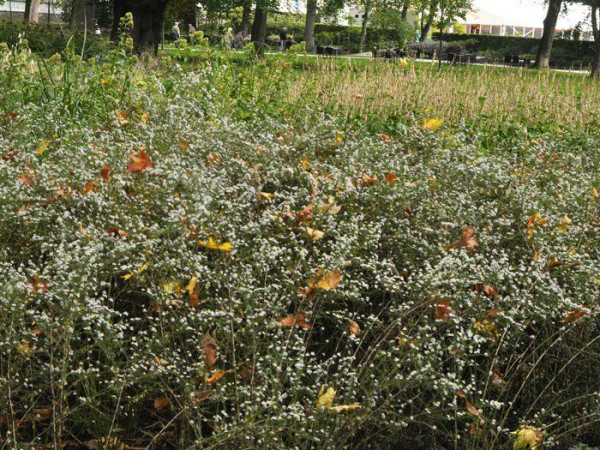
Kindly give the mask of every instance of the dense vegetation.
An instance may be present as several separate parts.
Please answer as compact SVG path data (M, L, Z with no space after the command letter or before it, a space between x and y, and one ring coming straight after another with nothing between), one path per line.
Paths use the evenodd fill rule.
M509 448L567 447L599 444L600 282L600 169L596 82L576 75L533 74L499 69L449 69L438 72L417 64L319 62L281 55L259 62L204 48L159 60L130 58L131 41L124 38L116 49L88 62L69 51L42 61L24 43L0 49L0 430L6 446L204 448Z

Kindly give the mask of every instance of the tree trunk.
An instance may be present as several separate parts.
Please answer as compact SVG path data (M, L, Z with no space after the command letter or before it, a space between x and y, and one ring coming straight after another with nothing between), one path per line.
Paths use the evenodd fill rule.
M132 36L134 44L134 52L138 54L149 51L158 54L158 48L160 43L163 26L164 15L167 4L167 0L163 0L157 1L156 0L149 2L132 2L131 11L133 15L133 22L134 24Z
M240 29L237 31L241 31L243 36L247 36L250 26L250 21L252 9L252 4L250 3L246 3L243 5L243 9L242 20L240 25Z
M24 22L24 23L29 24L30 22L30 16L31 6L32 0L25 0Z
M307 0L307 9L305 25L304 34L304 39L306 43L306 50L310 52L314 52L316 48L315 43L314 35L317 12L317 0Z
M255 12L254 20L253 22L251 39L254 44L255 51L258 57L263 58L265 49L266 30L267 20L267 11L258 6L257 5Z
M594 55L592 63L591 74L592 78L600 78L600 32L598 20L598 16L599 6L592 6L592 23L594 38Z
M118 41L119 37L119 29L120 19L126 15L127 9L127 0L113 0L113 17L111 33L111 40L114 42Z
M30 24L37 24L39 20L39 14L40 0L31 0L30 10L29 13L29 17L28 19Z
M557 22L560 12L562 4L562 0L549 0L549 3L547 15L544 21L544 29L538 50L536 60L535 67L539 69L548 69L550 61L552 46Z
M85 31L93 33L95 28L95 11L96 5L94 1L90 0L75 0L73 3L71 15L71 25L74 30L82 32Z
M432 7L425 23L422 27L421 33L420 42L425 42L428 37L430 31L435 17L436 9Z
M369 19L370 7L371 6L369 1L367 1L365 5L365 11L362 20L362 24L360 40L359 45L359 53L362 53L364 45L366 38L368 19Z
M404 0L404 1L401 13L401 18L403 19L407 19L409 8L410 8L411 0Z

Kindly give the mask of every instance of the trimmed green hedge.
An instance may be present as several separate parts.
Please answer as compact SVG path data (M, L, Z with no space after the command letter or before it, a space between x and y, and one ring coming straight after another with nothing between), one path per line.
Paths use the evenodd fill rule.
M434 39L439 40L441 35L442 40L446 42L474 40L478 43L473 50L479 54L486 54L493 57L503 58L505 54L535 57L541 39L506 36L498 36L486 35L434 33ZM594 51L594 43L586 41L578 41L559 39L555 39L553 46L551 64L558 66L569 66L590 65L592 60Z
M71 45L76 54L81 54L81 50L84 45L84 36L81 34L73 34L67 27L54 24L41 24L29 26L20 22L12 22L0 20L0 42L4 42L13 47L19 40L19 35L24 33L24 38L28 41L29 47L32 51L44 57L49 57L56 53L61 53L66 49L67 45ZM95 56L104 52L108 49L109 42L106 37L100 37L89 33L85 39L85 46L84 57L87 58Z
M358 52L361 32L361 27L357 26L332 25L328 24L316 24L315 29L315 40L317 45L327 46L328 45L338 46L342 48L344 52L354 53ZM403 47L413 33L407 23L402 29L385 29L367 28L367 32L366 41L363 50L370 51L374 45L380 48L390 46L396 46ZM304 37L304 26L302 25L274 22L267 25L267 35L278 35L283 26L288 29L288 33L295 37L296 42L302 41Z

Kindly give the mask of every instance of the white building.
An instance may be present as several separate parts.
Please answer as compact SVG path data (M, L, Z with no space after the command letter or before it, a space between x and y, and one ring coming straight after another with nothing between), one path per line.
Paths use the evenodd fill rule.
M20 21L24 20L25 4L25 0L6 0L4 4L0 4L0 19ZM63 21L62 14L62 8L54 5L52 0L40 0L39 15L39 22L42 23L51 22L55 23Z
M483 10L476 10L467 14L466 19L461 21L464 25L466 34L473 34L503 36L513 36L537 38L541 38L543 34L543 27L538 24L533 24L528 21L527 17L524 17L520 20L506 19ZM557 37L566 37L570 36L570 30L562 29L557 29L556 32ZM581 40L592 40L592 35L591 31L581 31Z

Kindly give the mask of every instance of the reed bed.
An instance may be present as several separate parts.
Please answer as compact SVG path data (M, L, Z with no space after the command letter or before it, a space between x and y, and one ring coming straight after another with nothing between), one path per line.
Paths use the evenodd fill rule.
M549 124L587 128L597 123L600 101L600 91L596 82L579 73L549 72L535 72L525 69L510 69L492 66L472 67L443 67L441 71L433 64L395 64L374 62L359 68L351 65L340 65L334 62L319 62L295 77L290 85L289 98L291 102L314 95L337 114L386 119L398 117L407 120L424 116L444 118L449 124L462 121L488 120L497 123L518 122L532 125Z

